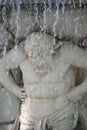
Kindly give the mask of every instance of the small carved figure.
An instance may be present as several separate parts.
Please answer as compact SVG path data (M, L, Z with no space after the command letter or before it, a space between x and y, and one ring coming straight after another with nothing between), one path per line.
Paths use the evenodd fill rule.
M58 51L54 49L53 44L53 37L47 34L45 34L36 32L31 34L26 39L24 48L23 48L19 46L12 49L11 51L7 53L3 60L0 61L0 82L9 90L17 96L22 100L25 97L25 101L23 102L21 107L20 126L20 130L30 130L34 129L39 130L44 130L48 128L55 130L73 130L76 126L78 118L78 112L77 103L78 101L81 97L87 90L87 79L84 80L84 82L77 86L75 86L76 71L73 66L75 66L81 68L87 68L87 50L84 50L75 45L70 42L65 42L63 46L58 49ZM10 69L11 69L16 67L19 66L22 72L25 91L27 93L25 94L23 89L18 87L12 80L6 72ZM25 96L26 94L28 96L26 98Z

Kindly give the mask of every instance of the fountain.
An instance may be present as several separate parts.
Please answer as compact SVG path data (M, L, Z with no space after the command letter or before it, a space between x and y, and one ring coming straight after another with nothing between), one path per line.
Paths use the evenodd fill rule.
M40 0L31 0L27 1L19 0L0 0L0 57L0 81L1 85L0 92L0 101L1 105L0 110L0 129L9 130L11 126L13 130L18 130L19 124L19 120L20 122L20 130L35 129L35 130L39 129L41 130L50 129L67 130L65 129L80 130L87 130L86 120L87 116L86 112L87 104L85 92L87 91L87 77L87 69L86 71L87 64L87 60L86 56L87 50L86 51L87 43L87 28L86 23L87 19L86 15L87 9L87 0ZM19 119L19 112L20 113L20 121ZM5 109L2 108L6 105ZM5 102L3 104L3 98ZM21 105L19 104L21 100ZM6 104L7 101L9 105ZM77 108L79 105L79 109Z

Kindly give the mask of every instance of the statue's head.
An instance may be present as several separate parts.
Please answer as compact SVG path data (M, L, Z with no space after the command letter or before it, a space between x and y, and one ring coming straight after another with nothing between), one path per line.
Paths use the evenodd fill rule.
M54 50L52 50L53 46L53 37L47 34L41 33L32 33L27 39L25 43L25 52L26 52L33 67L33 68L37 74L41 75L45 75L46 74L53 68L54 61L55 59L54 57L55 53L54 55Z

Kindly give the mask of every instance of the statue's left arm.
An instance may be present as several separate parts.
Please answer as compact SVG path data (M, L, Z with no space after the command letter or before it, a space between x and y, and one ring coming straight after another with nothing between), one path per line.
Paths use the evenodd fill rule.
M67 46L66 44L64 48L63 48L61 53L62 53L61 59L62 61L60 62L65 62L67 64L75 66L81 68L87 68L87 49L83 49L75 45L74 46L71 42L70 46L69 43ZM74 86L72 90L70 90L70 91L67 96L68 96L69 99L75 102L79 100L84 93L87 92L87 77L81 84L75 87Z
M87 49L83 49L79 47L78 46L71 43L66 43L64 47L62 47L61 52L61 57L60 55L61 61L61 62L71 65L75 66L79 68L87 68Z
M81 96L84 95L85 92L86 94L87 90L87 77L84 81L84 83L83 81L80 85L73 87L75 88L71 88L73 89L69 91L67 95L68 99L73 102L76 102L81 99Z

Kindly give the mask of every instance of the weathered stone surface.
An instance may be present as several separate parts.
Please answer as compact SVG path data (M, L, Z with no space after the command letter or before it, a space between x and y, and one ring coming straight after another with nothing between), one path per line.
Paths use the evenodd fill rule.
M12 122L15 118L17 114L18 112L19 114L19 107L20 101L17 99L19 98L17 98L12 94L5 89L6 88L1 88L0 91L0 124L3 124Z
M8 125L3 124L5 125L0 125L0 130L12 130L12 125L14 124L6 124Z

